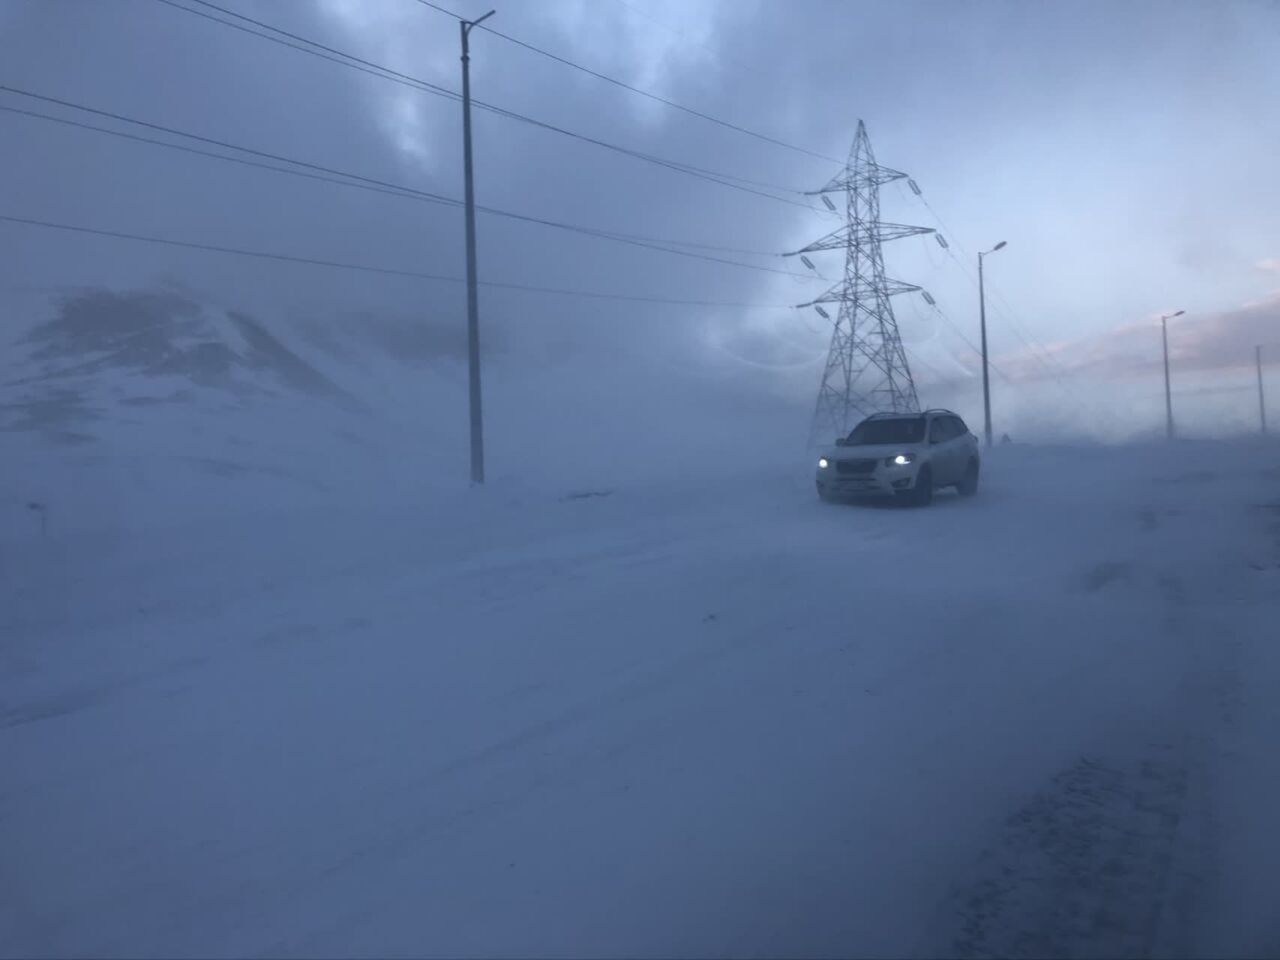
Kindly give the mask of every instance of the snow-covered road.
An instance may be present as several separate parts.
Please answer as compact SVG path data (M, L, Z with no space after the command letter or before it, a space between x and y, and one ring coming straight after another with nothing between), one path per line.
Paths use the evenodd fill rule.
M1241 442L1152 448L998 449L978 499L942 496L930 510L820 506L806 478L740 466L711 485L690 482L566 500L498 489L453 498L414 515L391 507L218 520L121 537L56 535L4 542L0 636L0 955L277 956L1263 955L1279 953L1280 750L1280 448Z

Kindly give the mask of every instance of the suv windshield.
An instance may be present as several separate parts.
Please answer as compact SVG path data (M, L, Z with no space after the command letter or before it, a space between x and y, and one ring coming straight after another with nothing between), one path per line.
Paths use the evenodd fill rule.
M905 444L922 442L924 437L925 422L923 417L908 418L865 420L857 426L848 437L847 445L891 444L900 443Z

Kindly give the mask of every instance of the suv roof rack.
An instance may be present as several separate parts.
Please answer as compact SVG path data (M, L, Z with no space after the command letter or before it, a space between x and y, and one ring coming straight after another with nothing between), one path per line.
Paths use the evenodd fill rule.
M884 411L871 414L863 419L870 420L884 418L902 418L923 416L928 411L914 412L900 412Z
M955 416L956 414L951 410L944 408L932 408L921 412L924 414L942 414Z

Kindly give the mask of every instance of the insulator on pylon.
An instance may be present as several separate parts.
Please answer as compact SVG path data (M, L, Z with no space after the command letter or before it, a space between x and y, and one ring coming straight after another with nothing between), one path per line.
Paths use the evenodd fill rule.
M815 310L819 315L825 319L830 320L830 316L826 310L820 305L815 305Z
M949 249L949 244L943 235L939 233L935 233L934 236L940 247L944 249Z
M914 180L915 179L908 178L907 182L909 187L915 195L919 196L922 195L922 191Z
M926 303L930 305L936 305L935 299L926 289L921 291L922 296Z
M816 268L812 261L805 255L801 255L800 259L804 265L810 269L816 272Z
M835 212L838 210L829 198L824 193L821 198L830 211Z

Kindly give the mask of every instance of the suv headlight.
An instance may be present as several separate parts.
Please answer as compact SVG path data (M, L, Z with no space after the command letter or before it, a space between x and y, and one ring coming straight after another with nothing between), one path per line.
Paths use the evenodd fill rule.
M904 453L888 458L884 461L886 466L902 466L910 464L914 462L916 458L915 454L911 453Z
M818 467L821 469L825 469L830 466L830 462L827 458L823 457L818 460Z

